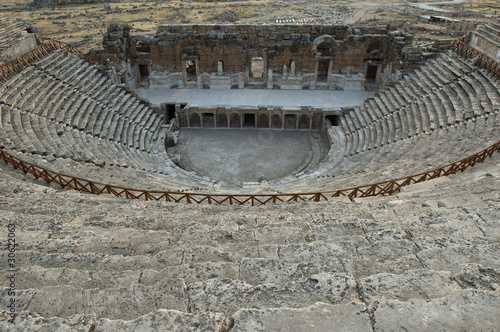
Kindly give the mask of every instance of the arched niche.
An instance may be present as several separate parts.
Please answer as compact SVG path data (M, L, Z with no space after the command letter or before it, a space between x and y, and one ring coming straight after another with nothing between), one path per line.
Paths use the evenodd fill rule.
M217 127L220 128L227 128L228 125L227 116L225 113L217 113Z
M232 113L230 116L230 127L233 128L241 128L241 117L239 113Z
M269 128L269 122L268 115L264 113L260 113L258 117L258 122L257 124L258 128Z
M273 114L271 120L271 127L274 129L281 129L282 127L282 123L281 116L278 114Z
M317 56L330 56L333 54L333 50L336 45L336 43L333 37L328 35L325 35L318 37L313 41L312 45L312 49L313 53Z
M191 113L189 119L189 126L192 127L201 127L201 122L200 115L197 113Z
M310 125L309 115L307 114L301 114L299 120L299 129L309 129Z

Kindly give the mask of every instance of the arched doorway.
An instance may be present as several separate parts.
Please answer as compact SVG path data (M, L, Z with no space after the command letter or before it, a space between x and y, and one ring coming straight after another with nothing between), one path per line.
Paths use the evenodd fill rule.
M333 65L333 57L335 44L335 40L330 36L326 35L316 38L313 43L313 50L316 61L315 62L315 81L321 83L329 83Z
M381 66L384 55L385 45L380 41L374 41L368 45L366 52L365 60L364 72L366 80L366 83L373 84L379 84L379 79L381 72Z

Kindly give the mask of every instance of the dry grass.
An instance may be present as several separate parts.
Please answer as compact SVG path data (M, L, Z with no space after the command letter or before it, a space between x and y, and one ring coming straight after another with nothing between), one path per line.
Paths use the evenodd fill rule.
M13 17L27 19L40 29L42 36L56 38L73 44L84 50L99 48L102 40L102 34L110 23L127 24L132 25L134 34L154 32L159 24L186 23L203 23L210 22L215 15L230 11L234 12L240 22L247 22L264 21L277 15L300 15L304 18L318 18L304 13L304 7L313 7L339 5L347 5L353 8L355 16L347 18L345 23L372 23L412 18L404 14L377 10L383 3L393 3L399 0L366 0L336 1L332 0L314 1L302 0L288 1L252 0L228 2L204 2L203 0L173 1L160 0L154 1L131 1L121 0L115 3L105 4L70 5L61 7L36 9L28 6L30 1L10 0L2 0L0 10ZM471 0L466 4L460 5L462 9L472 12L484 12L493 14L500 6L497 0Z

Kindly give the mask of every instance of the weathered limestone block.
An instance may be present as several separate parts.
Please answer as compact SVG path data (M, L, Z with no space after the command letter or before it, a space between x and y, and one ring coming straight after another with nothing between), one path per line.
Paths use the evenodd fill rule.
M286 263L279 260L271 259L243 259L240 268L240 279L250 284L255 285L267 283L272 283L279 284L287 281L291 278L301 278L299 263Z
M375 262L384 262L397 259L401 257L416 253L418 249L412 241L407 240L403 240L389 241L378 241L373 243L370 247L360 248L358 252L360 256L366 259L371 259Z
M183 264L206 262L230 262L228 253L212 247L210 246L198 246L184 250L183 261L182 259Z
M313 243L282 245L279 246L279 259L284 262L305 263L310 262L315 264L326 261L335 262L339 268L339 272L343 270L342 265L338 258L350 257L351 253L346 252L346 248L340 244L334 243L313 242Z
M498 241L494 238L485 238L483 237L467 239L456 239L452 237L422 237L418 238L413 238L418 247L423 250L430 249L441 249L446 248L450 249L456 247L468 248L479 245L485 245L494 244Z
M183 278L187 284L213 278L226 278L237 279L239 271L239 266L237 263L217 262L205 262L203 263L194 263L184 264L177 266L168 267L160 271L147 269L142 272L141 280L141 284L148 285L154 284L166 278Z
M322 303L318 303L309 307L296 309L285 308L260 310L254 309L241 309L233 316L234 322L234 328L230 331L239 332L295 331L299 332L322 331L330 331L334 330L340 332L372 331L370 320L366 307L362 304L353 302L345 305L333 305Z
M469 263L475 263L480 264L486 267L500 268L500 262L497 257L500 257L500 245L496 244L490 245L476 245L469 247L458 247L442 249L430 249L421 251L417 255L424 265L428 268L435 270L447 270L453 273L460 272L463 266Z
M16 312L20 312L26 309L30 303L33 297L36 293L36 290L32 289L22 290L17 290L16 288L15 294ZM7 308L10 303L11 296L9 296L9 288L0 288L0 306L2 309Z
M288 242L305 242L303 234L302 229L297 227L281 226L270 225L270 226L263 228L255 230L255 240L260 242L269 244L272 243L276 243L278 244Z
M131 332L138 331L174 331L185 332L210 331L219 332L225 325L225 320L222 314L214 313L205 313L197 315L171 310L157 310L131 321L121 320L102 319L96 322L94 332L115 331Z
M450 233L454 233L454 238L471 238L484 236L477 224L475 224L484 222L476 215L472 214L463 214L463 212L459 210L448 210L444 211L434 210L420 216L420 222L412 225L412 233L414 237L428 236L437 237L448 237Z
M285 282L278 284L264 284L253 286L239 280L219 279L212 279L202 282L191 284L188 291L192 310L198 312L210 311L231 314L244 307L265 308L279 307L288 308L293 307L297 308L317 302L338 303L344 303L356 300L357 296L355 280L351 276L344 274L331 274L325 273L314 275L302 282Z
M493 291L500 292L500 269L485 267L481 265L477 264L466 264L463 268L459 273L454 276L454 279L464 288L469 288L481 290Z
M15 320L15 324L6 322L6 320L11 318L7 316L5 310L0 313L0 330L3 331L15 332L34 331L47 331L70 332L86 332L91 331L96 319L95 314L81 315L75 315L65 318L57 317L49 318L45 318L35 313L27 311L21 311Z
M387 273L400 274L408 270L423 268L422 265L415 255L407 255L394 260L388 261L383 263L377 262L370 258L363 258L343 260L346 272L352 275L356 278L362 278L381 273Z
M386 241L403 240L408 239L408 233L403 229L399 227L396 228L384 229L376 232L370 233L366 235L367 239L372 243L376 241Z
M470 291L459 291L445 297L431 300L424 300L416 299L405 302L394 300L380 302L374 313L375 327L375 331L400 331L404 330L409 331L496 331L500 325L500 315L498 314L500 306L500 297L490 292Z
M99 317L106 317L112 319L134 319L156 309L169 309L187 311L186 284L181 280L170 280L166 279L152 286L134 285L125 288L95 289L86 290L69 286L59 286L47 287L40 289L30 302L28 309L45 317L51 317L58 316L65 317L76 314L89 313L94 313Z
M327 220L322 220L312 221L308 223L314 226L307 234L306 236L309 241L313 241L326 240L341 236L350 235L348 236L359 235L364 236L362 227L360 223L356 221L349 222L345 221L331 220L325 219Z
M372 302L387 299L396 299L402 301L407 301L411 299L430 299L444 296L454 291L461 290L461 287L453 280L450 272L444 271L430 271L421 269L419 270L411 270L399 275L382 273L358 281L365 301Z
M16 285L19 289L38 288L50 286L64 285L68 285L85 289L99 288L97 289L124 287L136 283L139 279L141 271L101 271L73 269L59 268L44 268L37 265L20 267L18 273L23 278L19 278ZM7 283L2 282L2 286L8 286Z

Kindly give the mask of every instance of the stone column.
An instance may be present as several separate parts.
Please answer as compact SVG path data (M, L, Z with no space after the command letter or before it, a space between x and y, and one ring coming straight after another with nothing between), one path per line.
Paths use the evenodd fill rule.
M327 77L327 84L329 85L331 83L332 77L333 63L333 59L330 59L328 68Z
M245 74L243 73L239 73L238 76L238 87L239 89L243 89L245 86Z
M268 75L267 88L269 89L273 89L273 71L272 69L268 69Z
M166 124L168 123L168 114L167 110L166 103L161 103L160 106L160 113L164 114L163 115L163 123Z
M183 82L187 82L187 75L186 64L186 60L184 60L180 63L182 63L182 72Z

